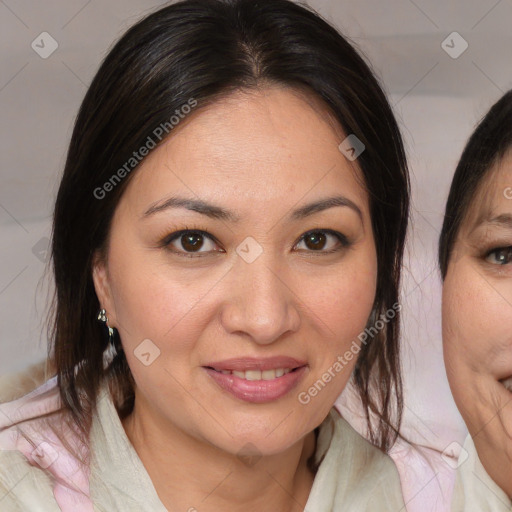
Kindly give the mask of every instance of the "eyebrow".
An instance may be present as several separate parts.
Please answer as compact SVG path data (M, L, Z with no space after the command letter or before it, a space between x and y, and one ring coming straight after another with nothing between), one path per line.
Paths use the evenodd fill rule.
M505 213L507 214L502 214L492 217L488 216L484 216L479 219L475 224L470 233L474 232L478 228L485 224L489 224L507 228L512 230L512 214Z
M221 207L204 201L199 199L194 199L177 196L173 196L153 204L144 212L140 218L142 220L162 211L174 208L184 208L205 215L210 218L234 222L238 222L241 218L237 214ZM343 196L339 195L318 200L303 206L291 212L288 216L290 220L295 221L303 219L318 212L324 211L333 207L347 207L356 212L362 221L363 219L361 209L351 200Z

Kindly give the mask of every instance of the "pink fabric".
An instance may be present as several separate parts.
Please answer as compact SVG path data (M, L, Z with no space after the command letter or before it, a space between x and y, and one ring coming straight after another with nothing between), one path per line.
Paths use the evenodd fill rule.
M432 447L422 446L420 442L425 442L425 437L420 434L427 428L424 424L403 425L402 435L411 440L420 439L419 444L411 444L399 438L389 453L397 468L400 478L404 500L407 512L450 512L451 508L452 494L455 482L457 462L461 446L456 443L452 443L451 449L443 452ZM361 402L350 382L335 404L342 415L358 433L366 438L367 421L361 406Z
M31 418L57 410L61 403L58 391L56 376L30 393L14 401L0 404L0 449L7 450L16 450L22 453L31 465L44 468L55 478L53 492L59 508L64 512L94 512L89 490L89 477L88 472L64 446L51 429L37 420L31 420ZM66 434L66 439L75 450L80 448L77 436L69 430ZM21 434L23 433L34 443L35 447ZM20 425L12 425L20 421L26 421Z
M454 467L457 462L455 458L444 456L438 451L430 448L419 446L414 446L402 440L398 440L389 452L397 467L400 477L407 512L449 512L451 509L452 493L455 482L455 474Z

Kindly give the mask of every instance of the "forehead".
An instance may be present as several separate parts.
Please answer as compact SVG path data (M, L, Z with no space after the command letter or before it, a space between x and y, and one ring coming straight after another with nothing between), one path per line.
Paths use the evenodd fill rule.
M470 231L482 225L492 222L492 220L501 215L512 212L512 151L490 168L469 204L465 225L466 230Z
M346 138L341 128L320 99L304 92L282 87L270 87L260 90L235 93L193 113L176 127L166 141L146 157L128 186L123 199L130 202L138 211L146 208L149 203L177 190L203 198L247 206L278 206L284 195L291 194L297 199L307 194L318 196L338 190L345 193L365 207L368 199L357 163L348 161L337 147Z

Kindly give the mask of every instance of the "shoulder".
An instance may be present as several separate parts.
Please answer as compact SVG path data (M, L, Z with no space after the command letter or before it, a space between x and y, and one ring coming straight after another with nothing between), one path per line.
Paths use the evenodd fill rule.
M43 361L32 365L18 372L0 376L0 403L11 401L21 397L36 389L40 385L47 381L52 374L52 368L49 362Z
M399 481L399 476L395 465L390 456L372 444L364 437L360 434L336 411L332 411L331 415L334 419L337 430L337 437L340 441L340 449L346 456L351 455L354 460L354 467L361 471L366 471L369 467L377 470L387 479Z
M57 378L53 377L46 380L45 362L32 366L23 371L18 373L0 377L0 448L11 449L6 441L12 441L14 436L18 439L24 431L20 425L26 425L28 421L43 417L61 408L60 394L57 385Z
M75 476L77 465L73 465L73 459L59 436L64 416L62 412L59 392L55 378L44 381L45 373L38 368L3 378L0 387L0 394L3 400L0 404L0 510L8 512L26 511L37 512L56 512L60 510L55 497L55 491L62 492L57 482L69 482ZM5 397L10 397L11 401L5 401Z
M318 441L318 449L323 449L329 436L328 447L315 478L314 489L317 495L313 497L313 503L316 507L315 499L322 507L330 507L334 510L344 510L352 512L373 512L393 510L400 510L404 505L399 475L395 465L392 459L354 430L334 407L322 427Z
M456 481L453 494L452 512L478 512L486 510L491 510L494 512L512 512L512 502L505 493L491 478L488 474L480 461L473 441L469 433L460 452L458 463Z
M56 512L60 510L54 498L52 484L49 476L39 468L32 465L20 451L0 449L0 510L4 512L41 511Z

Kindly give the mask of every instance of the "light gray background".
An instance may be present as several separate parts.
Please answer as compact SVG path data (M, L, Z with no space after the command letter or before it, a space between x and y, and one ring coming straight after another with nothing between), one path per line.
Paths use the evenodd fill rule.
M436 263L436 248L448 186L464 143L477 121L502 94L512 86L511 54L512 46L512 2L508 0L461 0L448 3L443 0L359 0L355 2L336 0L311 0L309 4L316 8L366 53L384 84L403 129L413 174L413 229L410 236L404 279L403 301L405 322L404 355L406 398L405 424L410 429L420 428L427 444L443 449L454 438L463 439L464 427L451 398L442 363L440 317L440 283ZM18 370L44 357L46 340L43 322L47 297L51 290L51 280L42 281L44 254L35 255L33 249L43 246L50 234L52 208L75 115L88 85L109 47L125 30L146 13L164 4L147 0L53 0L42 2L26 0L0 0L0 37L2 41L0 85L1 132L0 229L0 374ZM58 42L58 48L48 59L42 59L30 45L43 32L48 32ZM448 56L441 44L455 30L470 44L467 50L457 59Z

